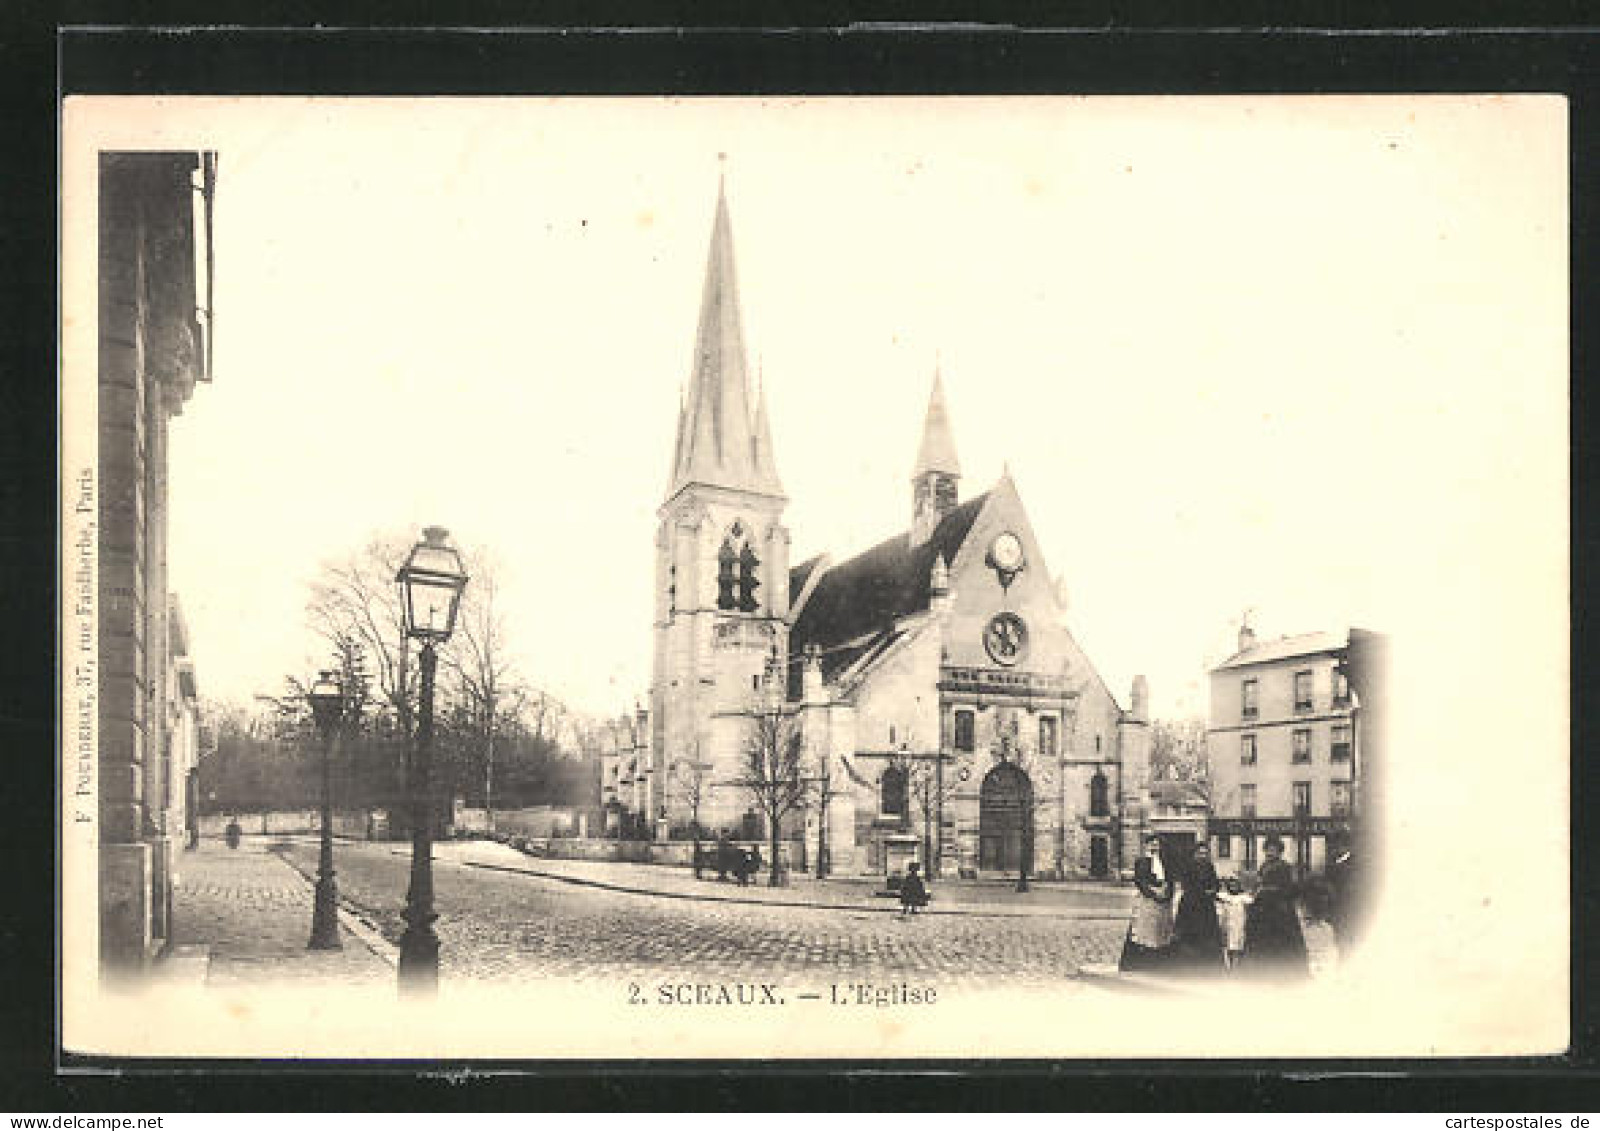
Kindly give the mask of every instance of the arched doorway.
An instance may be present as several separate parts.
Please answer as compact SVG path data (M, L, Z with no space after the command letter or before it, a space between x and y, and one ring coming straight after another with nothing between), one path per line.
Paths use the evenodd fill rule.
M1027 775L1012 763L1001 763L987 774L982 784L980 794L979 833L980 837L979 867L984 870L1017 872L1025 851L1031 855L1033 845L1031 833L1033 789ZM1031 859L1028 871L1033 871Z

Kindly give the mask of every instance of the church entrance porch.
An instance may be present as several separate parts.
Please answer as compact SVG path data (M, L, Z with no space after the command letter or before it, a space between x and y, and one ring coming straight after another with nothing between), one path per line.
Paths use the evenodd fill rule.
M1028 871L1033 873L1033 788L1027 774L1011 763L1002 763L989 772L983 780L979 800L979 870L986 872L1017 872L1026 853L1028 857Z

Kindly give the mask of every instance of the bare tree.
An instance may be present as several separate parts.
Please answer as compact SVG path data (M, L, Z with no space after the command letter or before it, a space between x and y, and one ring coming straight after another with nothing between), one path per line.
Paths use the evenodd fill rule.
M942 824L944 805L954 797L959 781L945 764L952 759L941 751L915 753L912 742L908 742L890 756L889 766L904 775L907 818L915 814L921 826L924 864L931 879L939 876L943 834Z
M374 537L365 547L340 561L325 564L312 586L308 610L312 627L338 651L358 642L382 698L398 719L402 735L412 735L416 689L411 678L402 611L395 577L412 543L408 537L399 533Z
M694 854L694 865L697 877L701 866L701 845L702 835L700 815L710 784L711 765L699 757L700 752L697 743L688 757L675 760L669 771L667 789L671 799L689 810Z
M454 680L464 713L466 726L482 766L487 828L494 829L493 795L495 744L508 715L515 717L522 711L525 695L509 655L504 618L498 600L497 571L491 559L480 553L471 558L472 583L464 593L455 634L441 659ZM542 737L543 713L536 734Z
M1209 759L1207 751L1207 730L1205 721L1197 717L1175 720L1156 720L1151 727L1151 770L1153 779L1191 782L1201 793L1209 794Z
M778 856L783 818L807 804L814 781L806 772L802 734L795 718L775 706L756 713L743 750L743 777L737 781L747 792L766 820L770 852L769 886L778 886L781 882Z

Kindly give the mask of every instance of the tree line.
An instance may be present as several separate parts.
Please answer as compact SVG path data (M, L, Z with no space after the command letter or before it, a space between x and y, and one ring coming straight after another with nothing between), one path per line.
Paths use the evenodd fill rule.
M474 807L504 809L546 804L591 808L599 806L598 726L524 679L511 659L495 564L489 553L463 553L469 577L454 635L439 651L432 775L439 803L455 797ZM325 669L337 672L345 699L331 766L336 808L404 808L418 708L417 651L406 639L395 575L413 544L409 536L376 536L357 551L321 566L306 600L309 627L326 647ZM320 800L322 746L305 696L316 673L286 675L277 694L259 694L253 704L209 703L204 707L199 799L203 812L238 812L311 807Z

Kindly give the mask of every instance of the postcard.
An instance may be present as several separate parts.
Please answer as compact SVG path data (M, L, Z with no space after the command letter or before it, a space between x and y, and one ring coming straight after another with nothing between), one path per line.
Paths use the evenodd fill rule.
M1558 96L576 98L68 97L62 112L61 994L64 1050L104 1056L597 1059L1414 1057L1560 1053L1568 1045L1568 105Z

